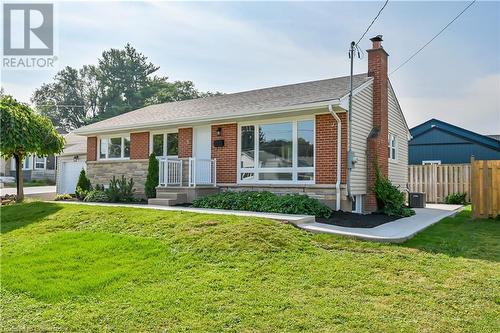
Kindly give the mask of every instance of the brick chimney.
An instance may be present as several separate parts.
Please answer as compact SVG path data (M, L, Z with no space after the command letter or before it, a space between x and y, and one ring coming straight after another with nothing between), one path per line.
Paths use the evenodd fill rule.
M367 140L367 153L368 163L367 167L368 187L367 196L365 202L365 210L374 212L377 208L376 198L372 191L374 185L376 172L376 163L384 176L388 177L388 53L382 48L382 36L378 35L370 39L372 42L372 48L368 50L368 76L373 77L373 120L372 129Z

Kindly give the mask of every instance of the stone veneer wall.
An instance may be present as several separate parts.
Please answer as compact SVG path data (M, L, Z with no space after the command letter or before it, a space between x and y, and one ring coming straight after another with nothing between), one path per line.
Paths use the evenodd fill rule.
M101 184L107 186L113 177L120 178L123 174L128 179L133 177L135 192L136 197L145 198L144 187L147 175L148 165L148 159L142 159L140 160L131 160L109 161L87 161L87 176L90 180L92 185Z

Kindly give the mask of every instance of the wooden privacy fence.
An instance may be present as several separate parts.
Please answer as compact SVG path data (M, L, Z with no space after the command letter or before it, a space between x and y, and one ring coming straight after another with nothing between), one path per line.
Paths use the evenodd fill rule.
M408 165L408 179L410 192L426 192L426 201L430 203L443 203L445 199L449 194L458 193L467 193L466 200L470 202L471 186L471 171L470 164L443 164L441 165L434 164L430 165Z
M500 160L477 160L471 159L472 173L472 213L474 218L482 218L495 217L500 215Z

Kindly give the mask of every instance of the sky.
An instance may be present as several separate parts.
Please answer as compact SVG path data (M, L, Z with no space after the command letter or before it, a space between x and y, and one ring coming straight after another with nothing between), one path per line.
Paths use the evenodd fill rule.
M85 64L95 64L102 51L111 48L121 48L128 42L160 67L159 74L168 76L172 80L192 80L199 90L228 93L341 76L349 74L348 48L351 41L358 40L381 7L382 2L121 2L55 2L57 69L67 66L80 67ZM431 118L436 118L484 134L500 134L500 2L478 1L442 34L410 62L389 77L391 81L409 126L413 127ZM363 50L371 48L369 38L379 34L383 35L383 46L389 54L389 68L390 72L428 41L470 2L389 1L387 6L360 44ZM24 102L29 102L34 90L44 83L51 82L57 70L2 70L1 83L5 92ZM365 52L361 59L355 59L354 73L367 72L367 57Z

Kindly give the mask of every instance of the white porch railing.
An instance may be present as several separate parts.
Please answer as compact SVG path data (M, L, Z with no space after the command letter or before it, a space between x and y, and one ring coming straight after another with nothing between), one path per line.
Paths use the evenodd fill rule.
M159 158L159 187L178 186L183 186L194 187L198 185L211 186L216 186L216 159L181 158Z

